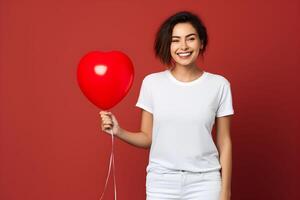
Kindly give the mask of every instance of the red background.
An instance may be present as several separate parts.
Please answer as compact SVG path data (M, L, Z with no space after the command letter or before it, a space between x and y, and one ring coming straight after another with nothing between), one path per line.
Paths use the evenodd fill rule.
M183 1L178 0L166 1L122 1L113 0L105 1L95 0L77 1L73 0L47 1L29 0L25 1L7 0L0 0L0 71L0 132L0 200L61 200L65 199L82 200L95 200L99 198L104 186L111 148L111 137L100 131L99 109L89 102L80 91L76 81L76 71L79 60L86 52L93 50L120 50L126 53L133 61L136 73L133 85L127 96L116 106L110 110L115 114L122 127L138 133L140 125L140 109L135 107L142 79L150 73L165 69L154 57L152 47L156 30L163 20L175 12L186 9L197 13L204 21L207 27L210 40L204 62L200 62L201 67L209 72L221 74L231 81L235 113L232 121L233 163L232 200L299 199L299 192L295 186L299 180L299 157L297 153L299 142L299 71L299 51L300 47L299 26L300 4L298 0L277 0L269 1L249 0L213 1L205 0ZM148 150L140 149L116 139L115 152L118 199L127 200L145 199L145 170L148 160ZM113 183L111 178L104 199L113 199Z

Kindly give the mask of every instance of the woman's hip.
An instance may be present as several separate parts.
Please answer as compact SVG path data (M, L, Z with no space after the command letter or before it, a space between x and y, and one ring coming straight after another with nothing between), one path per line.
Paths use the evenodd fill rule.
M202 198L208 200L216 200L219 198L219 194L221 190L221 175L219 170L212 171L206 172L191 172L185 171L179 170L181 171L175 171L171 173L159 173L152 171L148 171L146 178L146 186L147 200L158 200L162 199L166 200L170 199L187 200L198 199Z

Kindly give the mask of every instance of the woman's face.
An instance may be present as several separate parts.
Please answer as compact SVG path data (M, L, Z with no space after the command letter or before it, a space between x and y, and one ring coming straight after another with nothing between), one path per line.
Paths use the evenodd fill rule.
M176 65L189 66L190 66L194 65L196 61L199 54L200 48L202 49L203 47L200 40L196 30L190 23L179 23L174 26L172 34L172 38L170 48L171 55L173 59L176 63Z

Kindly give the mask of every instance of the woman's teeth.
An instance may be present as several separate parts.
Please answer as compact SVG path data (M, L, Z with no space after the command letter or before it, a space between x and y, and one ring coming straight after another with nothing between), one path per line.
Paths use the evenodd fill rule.
M192 53L193 52L189 52L185 53L179 53L177 54L181 57L187 57L191 55Z

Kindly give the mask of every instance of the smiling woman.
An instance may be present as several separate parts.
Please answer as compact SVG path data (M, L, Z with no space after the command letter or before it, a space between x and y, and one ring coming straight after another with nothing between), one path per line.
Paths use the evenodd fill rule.
M230 117L234 112L232 102L230 83L225 77L205 71L198 66L196 61L199 56L204 54L207 44L207 35L205 26L196 14L185 11L170 16L160 27L157 33L154 46L155 54L166 66L166 70L147 75L143 80L136 106L142 109L141 132L134 134L120 127L114 115L108 113L109 117L102 116L104 123L103 128L112 128L117 137L132 145L144 148L150 148L149 162L147 167L146 186L146 200L196 199L215 200L230 200L231 160L231 146L229 125ZM211 134L215 120L217 127L217 147L214 142Z
M147 195L147 200L170 199L189 199L230 200L231 160L231 148L229 125L230 115L234 114L229 80L222 76L207 72L197 66L196 61L199 56L203 57L208 43L208 36L204 24L197 15L187 11L183 11L174 14L164 21L157 32L154 45L155 55L166 65L167 70L149 75L144 79L142 89L139 99L137 106L143 108L147 105L146 98L151 104L151 112L155 111L152 143L149 162L147 169L146 189ZM217 117L217 148L210 133ZM171 83L165 82L164 78L168 79Z

